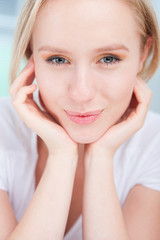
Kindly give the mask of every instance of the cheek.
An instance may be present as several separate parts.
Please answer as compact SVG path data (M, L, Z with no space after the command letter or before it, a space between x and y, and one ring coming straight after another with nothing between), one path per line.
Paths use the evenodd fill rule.
M125 60L116 67L116 70L108 72L107 76L106 77L106 88L102 89L105 91L106 89L108 97L115 100L118 99L128 97L132 95L133 90L137 76L139 63L138 56L139 56L137 52L137 56L132 55Z
M104 80L103 88L101 90L105 96L106 97L108 97L108 99L113 101L115 102L119 101L122 102L123 100L127 101L127 99L131 97L135 83L136 78L136 74L134 74L125 72L122 74L115 74L111 76L107 76L109 77Z
M108 107L107 108L107 112L109 112L110 118L110 126L116 123L119 119L124 113L128 107L132 96L136 78L136 74L128 72L123 72L123 74L114 74L114 76L110 77L110 81L107 81L106 87L104 88L103 89L103 95L104 93L106 100L107 98L107 103ZM108 118L108 115L105 117Z
M63 76L58 76L61 74L58 74L52 70L52 71L47 69L42 66L38 65L40 66L35 67L35 74L39 90L41 94L42 99L47 101L56 99L62 97L65 91L65 87L64 80Z

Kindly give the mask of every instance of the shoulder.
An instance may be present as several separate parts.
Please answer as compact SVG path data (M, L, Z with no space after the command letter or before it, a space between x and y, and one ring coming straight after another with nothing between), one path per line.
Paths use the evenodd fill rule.
M33 138L35 138L35 134L29 129L21 119L18 114L14 108L10 97L1 97L0 100L0 133L1 131L0 138L0 149L3 150L14 150L19 151L27 149L32 147L29 143L33 141Z

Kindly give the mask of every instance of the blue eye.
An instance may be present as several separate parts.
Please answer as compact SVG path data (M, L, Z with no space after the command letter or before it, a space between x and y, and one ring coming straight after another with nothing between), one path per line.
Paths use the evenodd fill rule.
M100 59L101 60L103 60L102 64L106 64L106 65L110 64L114 64L121 61L122 60L118 57L113 55L110 55L106 56Z
M59 66L65 63L67 63L65 61L67 61L68 64L68 61L65 59L61 57L52 57L54 56L50 57L47 59L45 60L48 62L54 65Z

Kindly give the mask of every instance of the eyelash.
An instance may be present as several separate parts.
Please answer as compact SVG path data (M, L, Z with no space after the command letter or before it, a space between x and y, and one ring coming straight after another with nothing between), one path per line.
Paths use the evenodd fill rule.
M123 60L121 59L120 58L116 56L111 54L112 55L107 55L100 59L99 62L101 59L108 58L108 61L110 57L110 61L111 60L113 61L106 63L108 62L105 62L100 64L104 64L108 66L108 65L112 65L117 63ZM57 63L52 61L56 59L61 59L66 60L65 58L58 56L52 56L48 58L47 57L46 62L48 62L50 64L54 65L56 67L60 67L64 64L66 63ZM68 64L67 62L66 64Z

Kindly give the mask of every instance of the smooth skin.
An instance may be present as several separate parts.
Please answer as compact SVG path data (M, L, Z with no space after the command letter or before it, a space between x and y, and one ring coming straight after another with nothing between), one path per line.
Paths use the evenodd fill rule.
M124 142L142 127L150 104L151 92L143 80L137 76L142 67L150 45L148 41L144 55L140 55L140 39L139 35L133 26L135 22L129 9L118 0L106 1L101 0L102 5L97 1L81 1L60 1L49 1L41 10L34 29L32 45L33 55L26 67L15 80L10 88L10 92L14 106L24 122L37 133L39 156L36 172L37 186L32 200L19 224L16 220L6 192L0 190L0 221L1 227L0 240L26 240L40 240L49 239L62 240L64 235L71 227L79 215L83 213L83 240L111 239L118 240L158 240L160 236L160 193L139 185L135 186L129 193L122 209L115 188L113 176L113 158L116 151ZM71 58L70 65L57 69L50 65L43 59L44 55L59 55L59 53L37 51L42 44L50 44L57 39L56 45L66 44L66 33L69 38L69 45L65 47L70 49L73 55L67 55L67 59ZM84 128L70 123L63 113L63 108L69 106L78 111L83 110L93 110L102 106L105 110L104 115L91 126ZM90 47L95 48L111 44L114 39L120 39L123 44L129 43L129 52L122 50L108 50L107 54L124 55L123 62L103 67L96 63L107 53L92 55ZM35 74L40 91L44 112L41 111L33 100L32 95L36 90L36 85L32 84ZM106 9L115 13L114 17L106 13ZM106 25L108 21L107 30L111 34L106 39ZM112 20L119 23L118 27L113 27ZM120 29L126 27L126 36ZM74 21L76 28L71 26ZM83 12L83 22L80 21ZM94 31L89 31L94 25ZM70 36L65 30L70 30ZM146 214L151 217L146 219ZM89 10L92 5L92 12ZM107 115L111 116L110 120ZM61 28L65 25L65 29Z
M141 186L135 186L129 194L122 211L119 202L115 188L113 178L113 156L115 151L122 143L142 126L148 109L151 97L151 92L143 80L137 79L134 90L138 103L137 108L131 113L127 119L114 126L98 141L86 146L85 155L85 178L83 202L83 234L84 239L96 239L100 237L103 239L109 239L111 235L115 239L158 239L159 235L159 230L158 226L159 216L157 209L159 206L159 193ZM36 89L35 85L27 85L33 78L34 64L32 60L31 65L25 69L15 81L10 89L14 105L21 116L31 128L34 118L37 123L36 126L32 125L36 131L43 128L38 128L37 124L44 124L45 132L41 133L41 129L37 134L41 135L47 146L49 154L46 167L33 199L19 225L17 224L6 193L1 190L1 202L3 205L3 212L5 212L5 218L1 221L4 231L1 232L1 239L5 239L11 231L12 233L8 239L62 239L67 219L76 170L78 157L78 145L70 139L59 125L55 124L51 118L41 112L35 104L30 96ZM52 131L57 131L60 139L59 147L57 142L57 148L55 148L55 143L51 144L54 139L53 135L47 134ZM68 146L62 155L61 142L65 136ZM151 222L145 224L145 215L148 210L152 218ZM138 220L143 220L143 225L148 227L140 228L137 233ZM62 179L58 179L56 172L61 172ZM135 208L136 213L133 219L130 215ZM120 136L123 127L123 140ZM61 218L54 217L57 216L64 216ZM136 211L137 208L142 211ZM51 149L55 149L54 153ZM68 183L66 187L66 179ZM152 209L148 209L148 205ZM50 137L53 137L52 142ZM60 186L57 189L56 185ZM22 87L22 80L24 85Z

